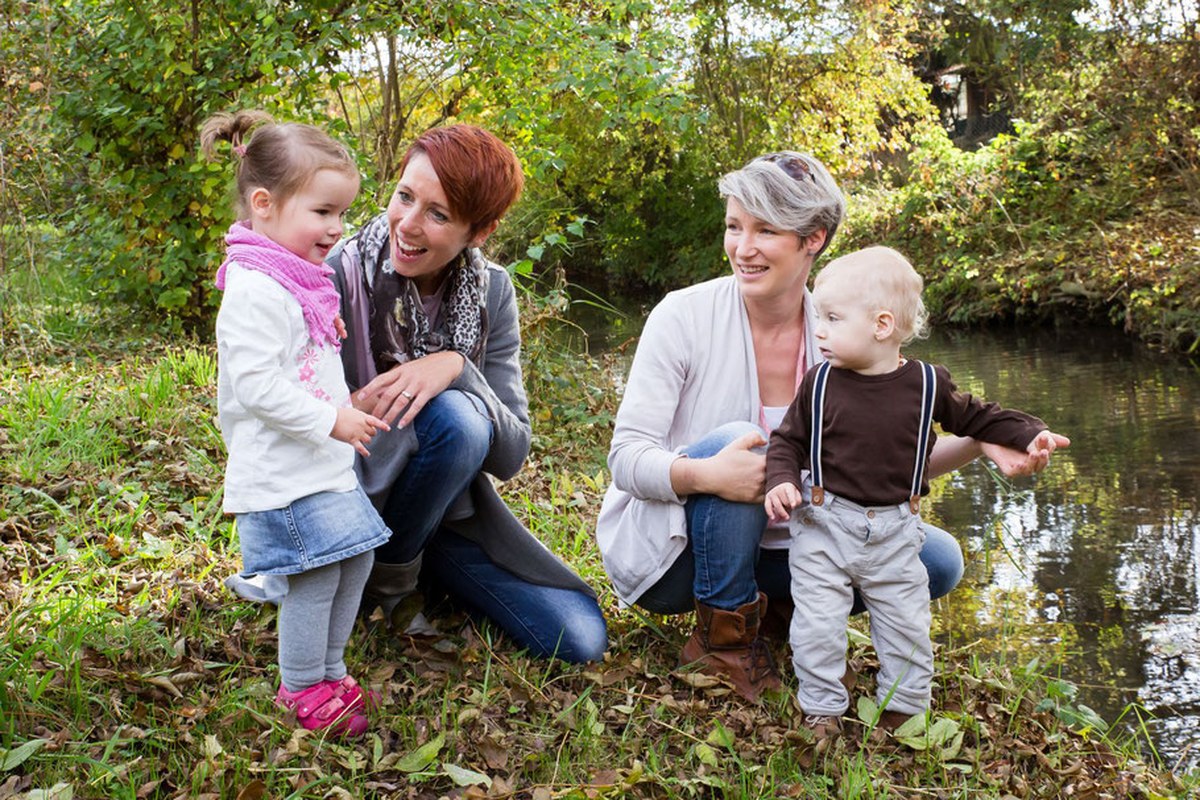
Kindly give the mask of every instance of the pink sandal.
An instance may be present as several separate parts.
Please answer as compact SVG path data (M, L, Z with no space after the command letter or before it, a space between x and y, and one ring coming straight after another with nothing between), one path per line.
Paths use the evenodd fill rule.
M369 690L364 690L353 677L347 675L339 680L327 680L323 683L330 687L349 705L353 707L360 699L365 711L375 711L379 706L379 696L376 692Z
M367 717L360 712L366 709L367 694L348 676L341 681L326 681L296 692L289 691L281 684L275 699L277 705L296 714L297 722L304 728L310 730L320 730L328 728L331 732L355 738L365 732L369 724Z

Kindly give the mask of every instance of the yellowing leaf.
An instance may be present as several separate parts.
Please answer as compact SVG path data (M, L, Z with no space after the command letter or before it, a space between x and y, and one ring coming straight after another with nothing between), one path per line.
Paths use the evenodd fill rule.
M706 739L708 743L716 745L726 749L732 749L735 739L733 733L718 721Z
M223 749L215 735L206 734L201 745L201 753L207 759L215 759L223 753Z
M459 787L480 784L490 789L493 780L487 775L449 763L443 763L443 772Z

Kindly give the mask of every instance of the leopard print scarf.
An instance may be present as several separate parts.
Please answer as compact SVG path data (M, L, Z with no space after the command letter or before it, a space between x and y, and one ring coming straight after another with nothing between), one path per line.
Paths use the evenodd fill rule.
M411 280L395 272L390 261L390 243L386 215L380 215L365 226L347 244L346 251L356 253L365 273L371 296L370 328L371 348L379 373L394 365L445 350L454 350L481 367L488 326L486 304L486 262L478 248L466 248L448 267L448 273L442 295L442 310L440 324L432 326L415 285Z

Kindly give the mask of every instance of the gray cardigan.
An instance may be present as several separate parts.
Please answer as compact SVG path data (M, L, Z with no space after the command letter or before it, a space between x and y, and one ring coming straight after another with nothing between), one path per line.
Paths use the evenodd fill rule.
M493 425L493 441L483 464L483 471L505 480L518 473L530 450L531 430L520 362L520 332L515 290L506 270L488 261L486 272L486 306L489 323L485 348L479 366L468 360L451 387L475 395L486 405ZM594 591L531 533L502 501L488 476L480 472L469 487L469 501L452 506L454 520L443 521L443 526L480 545L492 561L531 583L577 590L594 597ZM347 383L352 393L376 376L368 332L371 293L369 273L376 265L364 266L357 240L351 238L332 252L326 261L334 270L333 280L342 298L341 311L348 335L341 348ZM370 459L356 458L356 466L362 485L377 507L381 508L395 480L419 445L411 425L379 432L372 441ZM469 253L470 258L483 259L477 251Z

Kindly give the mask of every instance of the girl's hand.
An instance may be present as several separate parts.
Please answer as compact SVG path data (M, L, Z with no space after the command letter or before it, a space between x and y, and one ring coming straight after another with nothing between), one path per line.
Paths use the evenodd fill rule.
M352 407L337 408L337 416L330 436L336 440L351 444L359 454L365 457L370 455L366 447L379 429L390 430L390 426L383 420Z
M764 508L770 521L775 522L783 522L787 521L792 510L803 502L802 496L796 485L790 481L777 485L767 493L764 502Z
M429 401L447 389L459 376L465 366L465 356L455 351L442 351L394 367L379 375L355 393L353 399L354 407L366 410L377 417L400 428L407 426Z

